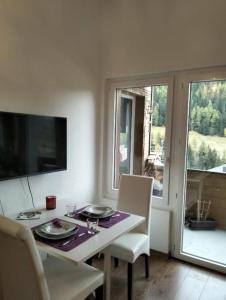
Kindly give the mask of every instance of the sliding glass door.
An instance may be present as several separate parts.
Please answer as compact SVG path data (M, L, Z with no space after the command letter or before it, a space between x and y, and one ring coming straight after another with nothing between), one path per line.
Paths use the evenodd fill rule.
M180 168L183 175L181 181L183 188L182 194L184 199L181 209L181 214L180 238L176 247L176 256L183 259L211 267L211 265L220 270L225 269L226 263L226 158L226 79L216 77L212 78L203 75L196 79L191 77L183 81L182 87L183 91L184 109L184 114L187 120L182 127L184 131L184 136L181 143L184 150L184 168Z
M107 119L108 127L106 131L106 148L103 183L104 189L103 197L116 199L121 174L132 174L145 175L154 177L153 202L153 208L166 210L172 212L171 216L172 226L167 229L171 240L170 249L172 256L218 270L225 271L226 263L226 216L226 74L225 68L211 70L175 72L173 77L164 77L136 80L116 80L110 83L108 89L109 98Z

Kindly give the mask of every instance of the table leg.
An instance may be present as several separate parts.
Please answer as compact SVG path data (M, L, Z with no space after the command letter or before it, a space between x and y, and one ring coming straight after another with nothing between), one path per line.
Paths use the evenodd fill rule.
M108 247L104 249L104 270L105 276L104 293L104 299L106 300L110 300L111 282L111 256L110 247Z

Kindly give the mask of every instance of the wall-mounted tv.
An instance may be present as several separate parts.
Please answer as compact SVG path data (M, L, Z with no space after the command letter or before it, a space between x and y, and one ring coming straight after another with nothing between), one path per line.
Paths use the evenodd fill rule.
M55 117L5 112L0 112L0 180L12 179L13 178L22 177L44 173L66 170L67 166L67 119L62 117Z

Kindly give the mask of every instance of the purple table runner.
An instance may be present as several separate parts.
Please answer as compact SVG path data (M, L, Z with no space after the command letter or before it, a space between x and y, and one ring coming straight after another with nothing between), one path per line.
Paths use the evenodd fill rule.
M123 212L119 211L115 211L113 215L110 217L105 218L101 219L99 219L99 221L98 225L101 227L105 228L109 228L125 219L130 216L130 214ZM87 217L83 216L81 213L81 211L85 209L88 206L86 206L82 208L77 210L76 211L73 217L72 215L71 218L76 219L82 221L86 221L87 219Z
M58 249L66 252L69 251L78 246L92 237L96 234L98 233L98 232L94 234L89 234L88 231L87 227L76 224L78 228L78 230L76 230L75 234L69 237L63 239L57 240L49 240L41 237L36 234L35 231L36 229L45 224L50 222L54 222L58 220L57 218L54 219L37 226L33 227L32 229L35 239L44 243L48 245ZM62 245L69 240L70 242L65 245ZM82 236L78 236L82 234L84 234Z

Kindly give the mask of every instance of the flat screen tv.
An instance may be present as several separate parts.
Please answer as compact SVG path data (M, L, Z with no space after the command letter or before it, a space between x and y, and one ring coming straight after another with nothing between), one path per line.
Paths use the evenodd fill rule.
M60 117L41 116L37 115L25 114L6 112L0 112L0 180L5 180L19 177L23 177L50 172L54 172L64 170L67 168L67 122L66 118Z

